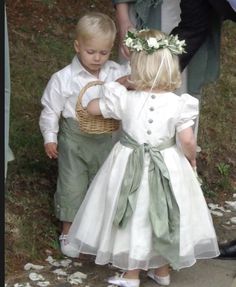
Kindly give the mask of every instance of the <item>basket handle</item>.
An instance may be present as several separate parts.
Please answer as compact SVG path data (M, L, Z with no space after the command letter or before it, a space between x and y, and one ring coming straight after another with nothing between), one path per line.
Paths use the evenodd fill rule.
M93 81L89 82L81 89L78 97L78 101L83 109L84 109L82 105L82 98L87 89L93 86L100 85L101 85L105 82L98 80L97 81Z

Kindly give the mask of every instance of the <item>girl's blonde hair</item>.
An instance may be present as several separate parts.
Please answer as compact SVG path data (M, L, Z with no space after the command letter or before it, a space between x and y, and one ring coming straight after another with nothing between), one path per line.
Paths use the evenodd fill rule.
M76 38L81 38L85 40L90 40L91 38L98 37L102 37L107 39L111 39L112 42L114 42L117 33L116 26L113 20L108 16L102 13L98 12L91 12L86 14L80 18L76 26L75 33L76 31Z
M130 60L131 68L131 81L137 90L156 89L164 91L172 91L180 87L181 83L181 75L179 67L179 61L178 56L174 54L167 48L161 48L150 54L148 54L144 51L132 51ZM138 37L146 39L152 38L156 38L157 40L161 40L167 37L164 33L156 30L143 30L138 33Z

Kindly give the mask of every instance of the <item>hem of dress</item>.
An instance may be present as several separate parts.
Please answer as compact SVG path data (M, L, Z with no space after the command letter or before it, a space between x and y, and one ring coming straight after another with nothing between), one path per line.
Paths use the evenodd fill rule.
M162 264L156 265L151 265L147 268L143 268L137 267L129 268L127 269L120 266L116 264L111 261L107 260L102 263L100 262L96 262L96 253L88 252L79 252L78 250L79 254L82 254L95 256L95 261L94 259L95 264L100 265L100 266L107 265L109 264L118 269L125 270L133 270L140 269L144 271L147 271L151 269L159 268L168 264L169 264L172 269L176 271L178 271L185 268L189 268L193 266L199 260L205 260L217 258L220 254L220 252L217 253L219 254L212 256L206 256L196 257L194 261L192 263L176 268L175 269L171 267L171 263L166 262Z

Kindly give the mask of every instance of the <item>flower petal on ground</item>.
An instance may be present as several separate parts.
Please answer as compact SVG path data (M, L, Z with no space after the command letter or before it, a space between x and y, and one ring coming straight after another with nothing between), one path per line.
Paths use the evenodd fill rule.
M65 271L60 268L58 269L54 269L56 270L52 271L53 273L61 276L67 276L68 275Z
M28 263L24 265L24 270L28 271L28 270L32 269L36 270L40 270L44 268L44 266L40 265L35 265L31 263Z
M45 280L43 276L37 273L33 272L32 271L29 275L30 280L35 281L39 281L40 280L44 281Z
M45 287L50 285L50 282L48 281L39 281L39 283L38 281L36 285L41 287Z

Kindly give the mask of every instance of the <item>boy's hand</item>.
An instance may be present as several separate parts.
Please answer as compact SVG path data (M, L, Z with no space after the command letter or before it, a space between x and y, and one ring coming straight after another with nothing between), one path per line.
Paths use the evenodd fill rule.
M128 75L121 77L118 79L116 81L127 88L129 90L134 90L134 87L131 82L130 84L130 82L129 79L130 81L130 76Z
M47 155L50 159L56 159L58 157L57 144L53 142L49 143L48 143L44 145L45 149L45 151Z

